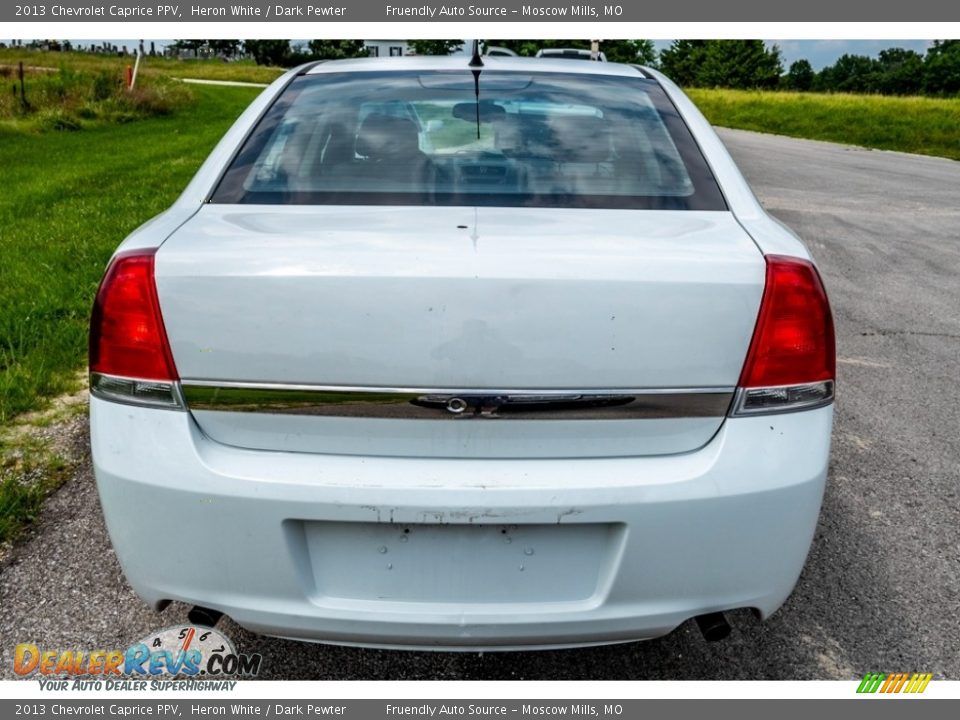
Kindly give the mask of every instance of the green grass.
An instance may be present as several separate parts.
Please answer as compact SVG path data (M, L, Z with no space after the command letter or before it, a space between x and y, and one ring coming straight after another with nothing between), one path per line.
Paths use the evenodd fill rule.
M76 370L85 364L88 320L93 297L107 259L123 237L143 222L169 206L231 123L258 93L258 89L195 86L196 104L187 111L121 125L103 126L78 132L54 132L36 135L0 129L0 163L4 180L0 207L0 425L8 422L14 415L42 407L48 398L77 388Z
M27 525L35 520L42 508L43 500L66 480L76 464L51 448L50 444L34 437L19 437L12 445L0 440L0 546L12 539Z
M284 71L280 68L258 66L251 61L225 62L221 60L180 60L158 57L144 57L141 63L135 88L127 91L125 84L126 70L134 62L132 57L72 52L59 53L7 48L0 50L0 131L42 132L52 130L77 130L99 125L122 123L158 115L168 114L184 108L193 101L192 86L179 82L177 77L269 83ZM25 88L21 91L18 68L22 62L25 70Z
M26 71L22 88L16 72L8 66L0 66L0 82L11 85L14 92L0 94L0 129L34 132L50 130L77 130L96 125L128 122L150 116L165 115L186 107L193 102L193 93L187 84L163 77L143 77L132 90L126 88L121 74L102 70L77 70L65 65L54 71L41 71L34 67Z
M258 66L251 60L225 62L218 59L188 60L144 56L137 75L177 78L190 78L268 83L277 78L286 69L267 66ZM118 57L114 55L73 52L47 52L16 48L0 49L0 66L15 66L22 61L25 66L55 68L67 65L76 71L107 71L123 76L128 65L133 66L134 58L130 56Z
M711 123L715 125L874 148L945 157L960 160L960 98L944 99L917 97L891 97L867 95L748 91L713 89L689 89L688 93Z
M82 393L60 397L50 408L21 416L12 423L0 427L0 560L3 559L8 542L16 537L25 526L34 521L41 511L44 499L74 474L86 456L86 444L83 439L82 426L85 421L86 403Z

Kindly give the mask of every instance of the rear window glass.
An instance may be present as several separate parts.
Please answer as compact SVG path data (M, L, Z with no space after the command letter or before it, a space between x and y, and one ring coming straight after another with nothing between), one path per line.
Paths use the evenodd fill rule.
M659 85L650 79L554 73L480 72L477 93L472 72L324 73L297 77L274 103L245 142L224 175L211 200L216 203L530 206L726 210L719 188L690 133Z

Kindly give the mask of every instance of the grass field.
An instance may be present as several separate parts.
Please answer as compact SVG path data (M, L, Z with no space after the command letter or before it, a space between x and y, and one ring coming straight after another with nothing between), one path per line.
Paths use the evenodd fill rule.
M77 132L52 132L39 135L0 131L0 160L4 181L0 204L0 462L0 546L38 513L44 497L67 476L71 463L46 440L33 438L13 416L47 406L52 398L81 388L86 378L77 372L85 364L88 320L93 297L106 262L117 245L130 231L171 204L228 126L258 93L257 89L197 86L193 90L197 99L190 111L119 125L106 125Z
M46 398L72 388L74 374L84 361L88 317L95 289L107 259L124 236L144 221L169 206L228 126L257 93L256 89L195 86L196 103L189 112L71 133L60 132L36 135L9 133L0 134L0 165L3 169L4 191L0 199L0 381L0 424L17 413L37 408Z
M692 89L687 92L711 123L720 126L897 151L945 157L960 160L960 98L944 99L917 97L890 97L865 95Z
M143 77L132 90L127 88L121 74L104 71L79 71L65 67L46 73L35 67L26 72L22 87L16 73L8 66L0 66L0 82L12 84L15 93L0 93L0 131L39 132L54 130L77 130L102 124L123 123L159 115L166 115L185 108L193 102L193 93L186 83L163 77Z
M179 82L178 78L269 82L283 72L281 68L259 67L251 61L225 62L218 60L176 60L159 57L145 57L140 65L135 88L127 89L125 80L127 68L133 63L133 58L99 54L42 52L8 48L0 50L0 85L6 85L8 91L0 93L0 133L11 131L39 133L54 130L80 130L107 124L118 124L186 110L193 101L192 86ZM23 84L19 77L19 65L22 61L24 68Z
M138 71L146 76L160 76L174 78L191 78L256 82L271 82L284 72L283 68L256 65L252 60L226 62L219 60L183 60L144 56ZM15 66L22 61L25 66L57 68L65 65L76 71L109 71L123 74L127 66L133 64L134 58L130 56L118 57L114 55L73 52L47 52L13 48L0 49L0 66Z

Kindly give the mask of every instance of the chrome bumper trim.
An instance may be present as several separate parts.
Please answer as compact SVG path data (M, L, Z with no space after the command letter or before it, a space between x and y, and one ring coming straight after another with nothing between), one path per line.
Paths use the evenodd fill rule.
M471 418L597 420L722 417L729 411L734 395L734 388L534 390L388 388L299 385L193 381L182 381L182 393L188 407L194 410L346 417L441 420L462 420Z

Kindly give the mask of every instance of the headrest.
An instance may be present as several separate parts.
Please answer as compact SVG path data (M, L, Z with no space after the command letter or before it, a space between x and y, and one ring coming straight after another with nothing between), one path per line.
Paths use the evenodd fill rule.
M357 134L356 152L360 155L372 160L415 155L419 150L419 131L417 126L411 119L382 114L371 114L364 119Z

